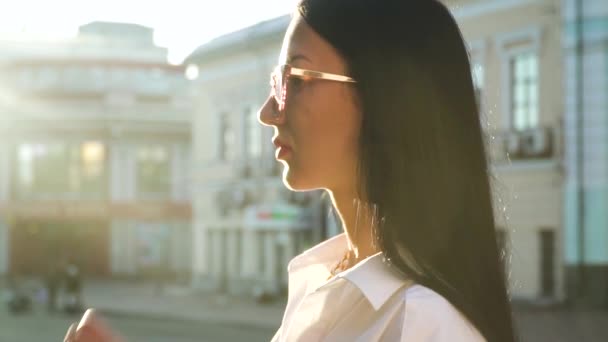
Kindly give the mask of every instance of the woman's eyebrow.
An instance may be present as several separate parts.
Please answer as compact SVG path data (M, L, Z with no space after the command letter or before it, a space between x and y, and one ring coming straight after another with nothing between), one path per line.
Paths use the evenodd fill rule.
M289 57L287 63L290 64L299 59L302 59L307 61L311 63L313 62L309 59L309 58L302 54L296 54Z

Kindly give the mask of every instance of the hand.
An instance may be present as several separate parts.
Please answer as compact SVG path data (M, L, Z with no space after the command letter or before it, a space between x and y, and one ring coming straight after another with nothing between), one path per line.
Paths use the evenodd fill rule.
M88 309L83 316L81 320L78 324L75 323L70 326L64 339L64 342L124 342L124 339L114 334L102 318L98 315L94 309Z

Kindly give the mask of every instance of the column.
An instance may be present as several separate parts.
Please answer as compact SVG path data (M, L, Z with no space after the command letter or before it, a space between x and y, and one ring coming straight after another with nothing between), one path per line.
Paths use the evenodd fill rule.
M210 228L208 219L209 215L208 210L212 205L211 196L204 196L205 192L200 192L193 200L192 242L192 275L193 281L192 285L196 288L201 289L209 289L209 276L211 272L211 250L212 242L210 239Z
M225 260L224 235L224 230L219 227L213 227L216 228L211 231L210 238L211 258L210 262L211 270L211 274L213 281L221 287L224 279L225 271Z
M200 276L206 275L209 271L209 261L207 257L208 253L207 247L208 245L207 241L208 239L208 231L205 226L200 220L196 220L193 225L193 234L192 245L193 255L192 272L195 277Z
M240 253L239 249L238 236L238 232L235 227L228 227L224 232L226 239L226 247L225 251L226 257L226 270L228 274L229 278L237 278L240 276L239 267L239 262L238 257Z
M253 277L257 275L259 270L258 263L260 250L257 246L258 232L248 229L243 231L242 240L241 269L241 273L243 277Z
M10 160L12 144L7 144L4 146L0 146L0 203L7 203L10 199L11 176L10 173L11 169ZM3 217L0 221L0 275L8 273L9 267L9 260L10 256L9 249L10 248L9 239L10 239L8 226Z
M238 238L238 231L236 227L225 227L228 228L223 231L225 238L225 249L224 251L226 266L224 270L227 288L229 293L238 293L242 287L239 261L239 254L240 254Z
M127 252L126 240L124 237L125 228L121 222L112 220L110 230L110 273L114 275L127 273L125 272L126 250Z
M125 264L125 272L130 275L135 275L137 272L138 263L137 256L138 258L137 250L138 244L137 231L138 227L136 222L132 221L127 221L124 227L126 231L125 237L127 241L126 243L128 247L127 250Z
M171 231L171 269L177 271L180 276L181 276L191 272L192 266L192 232L190 224L185 222L171 223L172 228Z
M11 182L11 150L13 146L10 143L4 146L0 146L0 203L6 202L10 200Z
M0 275L6 274L9 270L9 230L8 224L4 220L0 220Z
M270 291L274 292L278 291L277 280L276 268L275 266L277 261L276 259L275 236L275 232L269 232L265 234L264 245L265 260L264 261L264 279Z
M183 143L177 143L172 145L171 150L171 199L175 202L185 202L189 199L188 192L191 180L189 176L190 172L188 158L188 147Z
M132 146L125 142L111 142L110 161L110 197L113 202L122 202L134 200L136 196L136 161L135 156L136 150L135 146Z
M130 143L126 146L125 157L126 161L125 176L126 183L125 184L125 200L130 201L134 201L137 197L137 159L136 161L137 145L134 143Z

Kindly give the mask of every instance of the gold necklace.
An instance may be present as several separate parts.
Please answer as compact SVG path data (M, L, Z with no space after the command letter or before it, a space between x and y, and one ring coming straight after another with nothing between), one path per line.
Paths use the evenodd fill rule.
M327 280L331 279L333 277L340 272L346 269L348 264L348 258L350 253L351 252L347 250L344 255L342 259L333 267Z

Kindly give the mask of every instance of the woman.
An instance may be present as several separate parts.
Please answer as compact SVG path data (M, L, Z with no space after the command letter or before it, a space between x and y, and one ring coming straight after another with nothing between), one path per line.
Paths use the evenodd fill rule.
M444 5L436 0L302 0L285 36L278 66L271 76L271 94L259 112L260 122L273 128L277 159L283 164L283 182L293 191L325 189L330 196L344 228L344 233L320 244L294 258L289 265L289 297L282 324L272 341L514 341L510 306L496 240L487 162L466 47L456 22Z
M484 145L466 48L457 25L445 6L435 0L302 0L285 36L278 67L271 77L271 93L259 113L259 120L275 130L276 157L283 165L283 182L294 191L325 189L330 196L344 228L344 233L320 244L294 258L289 265L289 298L282 323L272 341L515 341L511 313L497 244ZM73 326L65 340L76 341L76 333Z

